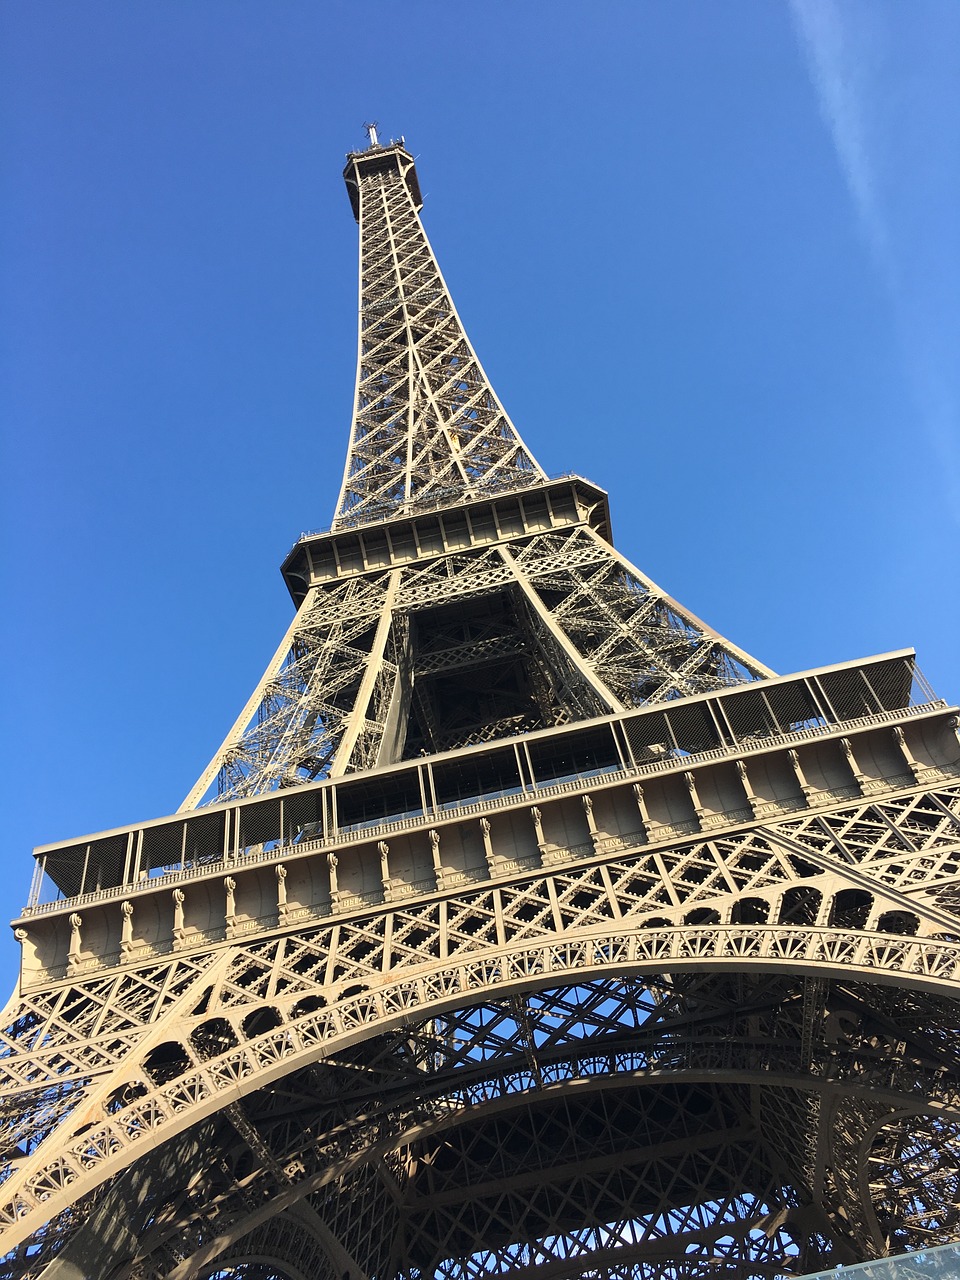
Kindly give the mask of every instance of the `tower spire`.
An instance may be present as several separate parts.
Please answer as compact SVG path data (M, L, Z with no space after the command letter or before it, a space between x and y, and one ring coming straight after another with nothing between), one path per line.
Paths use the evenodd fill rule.
M344 175L360 231L359 349L355 402L347 459L333 527L367 524L388 515L457 503L466 497L515 489L546 478L500 403L468 339L418 216L422 203L414 160L399 141L379 147L375 123L365 125L374 150L350 153Z

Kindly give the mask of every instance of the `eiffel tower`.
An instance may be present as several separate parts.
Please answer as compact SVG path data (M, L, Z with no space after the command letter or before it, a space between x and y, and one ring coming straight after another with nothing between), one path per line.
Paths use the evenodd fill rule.
M39 848L29 904L14 923L23 969L2 1025L1 1277L53 1280L390 1280L595 1277L616 1280L782 1277L955 1240L960 1236L960 1073L956 1037L960 967L960 752L956 713L925 686L910 649L779 677L707 626L633 567L612 545L606 493L578 475L547 478L501 406L469 343L420 222L418 173L402 140L382 145L371 127L369 147L348 155L345 180L360 232L361 317L355 408L343 482L331 530L302 535L282 566L297 613L257 688L181 809L168 817Z

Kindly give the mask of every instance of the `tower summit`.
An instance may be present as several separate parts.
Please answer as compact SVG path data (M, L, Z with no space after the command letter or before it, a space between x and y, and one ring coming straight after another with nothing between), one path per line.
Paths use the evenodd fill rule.
M179 812L140 824L39 847L29 903L14 924L23 966L0 1030L0 1280L488 1280L524 1277L671 1280L777 1277L957 1239L960 1064L958 1057L960 758L956 713L924 685L909 650L778 677L665 594L613 546L606 493L578 475L548 479L501 406L466 336L421 224L417 169L402 140L383 144L370 123L368 148L348 155L344 177L360 233L360 332L355 404L342 486L330 530L301 536L282 565L296 613L262 679Z

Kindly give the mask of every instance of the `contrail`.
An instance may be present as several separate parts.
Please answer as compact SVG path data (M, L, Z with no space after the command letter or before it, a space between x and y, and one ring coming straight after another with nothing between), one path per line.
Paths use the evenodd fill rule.
M889 136L880 137L878 107L887 72L880 66L878 45L884 35L885 7L859 5L852 0L788 0L800 48L856 214L858 227L890 302L904 365L954 521L960 524L960 398L955 376L933 353L942 348L941 336L946 326L929 291L929 281L906 260L911 249L895 232L882 196L878 167L893 145ZM929 161L933 149L941 146L949 164L949 136L917 130L916 144ZM919 191L912 196L915 212L922 214L924 195Z
M888 233L884 223L866 134L864 101L867 91L860 63L851 44L849 29L844 25L839 6L834 0L789 0L794 22L816 93L822 117L830 133L842 172L867 241L877 263L886 275L890 265Z

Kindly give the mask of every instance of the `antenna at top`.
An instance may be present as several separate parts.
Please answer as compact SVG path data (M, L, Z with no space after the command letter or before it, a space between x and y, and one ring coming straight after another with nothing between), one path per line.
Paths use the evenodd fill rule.
M377 130L378 128L378 122L372 121L363 123L363 128L367 133L370 147L375 147L379 145Z

